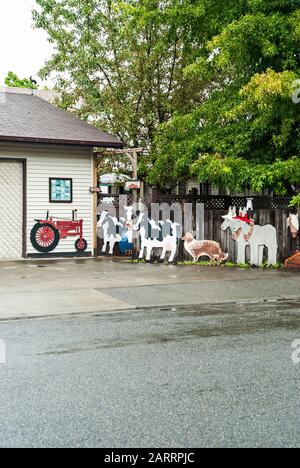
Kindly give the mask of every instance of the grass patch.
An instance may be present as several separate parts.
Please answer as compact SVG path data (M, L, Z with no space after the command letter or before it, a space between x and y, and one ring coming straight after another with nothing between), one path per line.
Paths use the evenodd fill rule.
M280 269L284 267L285 266L281 263L277 263L276 265L270 265L266 263L264 263L258 268L265 269Z
M252 267L249 263L243 264L239 264L231 262L219 263L216 261L200 261L196 263L192 261L187 260L185 261L180 261L175 264L182 266L189 266L212 267L216 267L233 269L235 268L244 270L254 268L258 268L267 270L280 269L284 267L283 263L279 263L275 265L271 265L264 263L258 267ZM128 259L123 259L123 263L131 263L135 264L142 263L148 263L143 259Z
M129 259L125 259L124 258L123 263L136 263L134 264L141 263L145 263L147 262L143 259L131 259L127 258Z
M251 264L237 264L232 262L220 263L216 261L202 261L195 263L192 261L182 261L177 263L179 264L177 265L187 266L192 265L210 267L232 268L248 269L251 268Z

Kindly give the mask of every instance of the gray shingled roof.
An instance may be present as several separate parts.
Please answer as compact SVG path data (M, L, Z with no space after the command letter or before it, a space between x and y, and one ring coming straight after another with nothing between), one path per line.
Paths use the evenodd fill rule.
M0 93L0 141L29 142L56 144L68 144L86 146L112 148L122 148L124 145L121 141L105 132L98 129L67 112L61 110L42 99L36 96L25 94L20 94Z

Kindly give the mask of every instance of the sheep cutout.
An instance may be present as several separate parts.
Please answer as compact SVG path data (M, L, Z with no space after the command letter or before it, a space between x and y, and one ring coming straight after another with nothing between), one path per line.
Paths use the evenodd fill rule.
M192 234L188 233L181 239L184 241L184 247L185 249L193 259L196 264L200 257L208 257L212 260L215 260L219 262L225 262L228 258L228 254L223 252L220 245L216 242L212 241L198 241L194 238Z

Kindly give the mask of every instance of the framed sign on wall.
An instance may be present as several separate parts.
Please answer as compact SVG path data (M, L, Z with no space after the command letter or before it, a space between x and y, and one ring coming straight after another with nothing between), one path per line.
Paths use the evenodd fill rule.
M49 199L50 203L73 203L73 180L69 178L49 178Z

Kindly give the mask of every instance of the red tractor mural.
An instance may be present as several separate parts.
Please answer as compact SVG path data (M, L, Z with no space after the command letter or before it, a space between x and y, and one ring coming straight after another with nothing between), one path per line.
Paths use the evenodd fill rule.
M30 237L32 245L38 252L45 253L50 253L57 247L61 239L65 239L69 237L78 237L75 243L75 249L79 252L84 252L87 248L87 242L83 237L83 220L77 220L77 210L73 211L72 220L61 219L59 218L49 217L49 212L47 212L46 220L36 220L37 223L33 226Z

